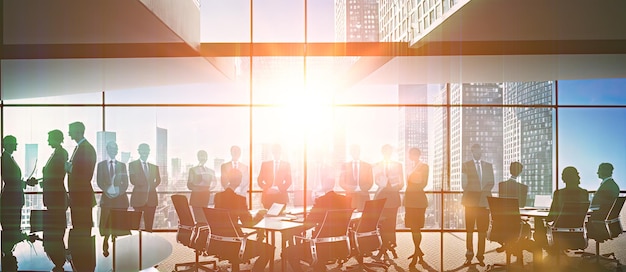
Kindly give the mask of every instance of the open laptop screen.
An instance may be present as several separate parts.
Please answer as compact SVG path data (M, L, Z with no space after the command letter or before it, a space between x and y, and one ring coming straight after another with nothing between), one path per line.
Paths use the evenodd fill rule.
M275 203L273 203L266 215L267 216L279 216L285 208L285 204Z
M550 195L536 195L535 197L534 206L535 208L539 208L548 209L551 205L552 199Z

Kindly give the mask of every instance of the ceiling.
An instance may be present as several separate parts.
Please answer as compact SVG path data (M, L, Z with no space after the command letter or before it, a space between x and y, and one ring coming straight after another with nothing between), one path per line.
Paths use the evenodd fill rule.
M3 0L2 100L116 90L203 83L226 83L236 78L238 64L250 51L261 58L275 59L284 56L311 56L307 73L329 74L342 79L341 86L360 84L415 84L457 82L494 82L626 77L626 0L609 0L599 3L580 0L484 0L462 1L453 7L455 11L443 17L414 42L382 44L245 44L202 44L196 51L139 0ZM354 56L367 56L355 62Z

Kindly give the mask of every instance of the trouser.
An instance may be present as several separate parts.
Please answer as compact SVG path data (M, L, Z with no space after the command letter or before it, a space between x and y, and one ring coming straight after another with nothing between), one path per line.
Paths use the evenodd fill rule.
M143 213L144 228L143 229L150 232L154 229L153 228L154 216L156 208L155 206L148 206L144 205L144 206L133 207L135 211L138 211Z
M476 227L478 234L477 250L476 255L477 259L482 260L484 259L486 237L486 233L489 225L489 211L484 207L465 207L465 220L467 232L466 237L466 258L469 259L473 258L474 254L473 247L473 238L474 228Z

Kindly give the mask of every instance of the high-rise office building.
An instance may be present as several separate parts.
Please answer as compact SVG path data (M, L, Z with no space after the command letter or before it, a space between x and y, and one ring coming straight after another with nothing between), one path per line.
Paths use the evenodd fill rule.
M379 0L337 0L335 3L335 40L339 42L376 42L380 40L379 35Z
M97 162L103 161L104 160L109 159L106 150L106 146L108 142L112 141L116 141L116 132L106 131L98 131L97 133L96 146L97 158Z
M399 161L404 163L406 174L412 165L407 154L408 149L414 147L419 148L422 154L420 158L421 162L428 162L428 155L429 151L428 146L428 108L421 106L404 106L399 108L399 141L398 146L403 148L398 149L398 157ZM427 104L427 85L422 85L398 85L398 92L399 104Z
M518 181L529 186L528 199L530 205L535 195L550 195L553 190L552 170L553 166L553 112L551 108L545 107L504 107L503 112L504 137L503 142L503 174L508 174L510 162L519 161L524 165L523 172ZM555 84L552 80L542 82L509 82L504 84L503 102L507 105L552 105L554 101Z
M167 161L168 157L167 151L168 143L168 134L167 129L158 127L156 127L156 164L159 168L160 173L161 177L161 183L167 186L168 180L168 165Z

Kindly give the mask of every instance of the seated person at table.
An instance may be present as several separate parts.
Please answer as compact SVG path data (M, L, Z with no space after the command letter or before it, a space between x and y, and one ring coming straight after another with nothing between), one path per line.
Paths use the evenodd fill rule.
M344 195L340 195L333 191L334 184L334 180L329 180L322 185L325 192L327 193L316 199L313 207L305 220L303 229L298 230L303 232L311 228L321 225L325 217L326 211L336 209L351 209L351 198ZM293 271L298 272L303 271L300 264L301 260L311 260L310 246L308 243L301 243L299 244L291 245L285 249L284 256L288 261ZM319 259L314 269L315 271L322 270L328 260L330 260L331 256L325 256L325 253L318 252L318 257Z
M512 162L510 165L510 171L511 177L507 180L499 183L498 185L499 197L513 198L517 198L519 202L519 207L524 207L526 204L527 194L528 190L528 186L519 182L518 183L518 178L521 173L523 169L523 165L518 162Z
M603 179L602 180L598 189L594 195L591 202L591 207L593 211L590 217L590 220L599 220L603 221L607 217L608 213L616 198L618 198L620 191L619 187L615 181L612 177L613 171L614 169L612 164L608 163L601 163L598 168L597 174L599 179Z
M553 195L553 199L548 216L546 218L547 223L556 220L563 206L567 205L567 203L588 202L588 191L579 187L580 181L579 171L574 167L570 166L563 169L561 178L565 184L565 188L556 190ZM536 222L535 227L534 240L542 247L548 249L548 243L546 233L546 227L543 223L537 224ZM548 253L554 253L553 251L549 250ZM542 220L538 218L535 218L535 220Z
M264 210L257 212L254 219L247 208L246 199L245 197L237 194L233 191L239 186L242 177L233 177L227 184L227 188L222 192L217 193L214 200L215 208L224 209L229 209L233 222L240 221L244 227L252 227L262 219L265 214ZM248 259L260 256L255 262L252 271L263 271L268 263L273 257L275 247L266 243L254 240L248 240L244 254L244 259ZM209 253L218 253L220 257L228 260L232 263L238 263L238 252L239 248L232 248L232 254L228 254L229 249L221 248L217 249L213 249L209 247ZM243 237L243 232L239 234Z

